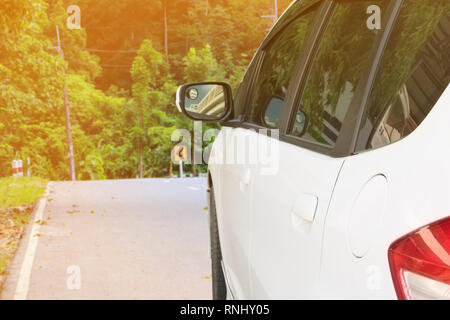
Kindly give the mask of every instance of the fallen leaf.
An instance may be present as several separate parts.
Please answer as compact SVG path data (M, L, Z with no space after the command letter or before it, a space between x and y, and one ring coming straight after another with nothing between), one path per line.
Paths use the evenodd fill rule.
M47 200L48 202L52 202L53 200L53 198L48 198Z
M95 214L95 211L93 210L90 211L91 214Z
M211 279L211 275L205 275L207 276L203 276L203 279Z
M37 237L41 237L41 234L39 233L37 233L33 236Z
M205 210L209 210L209 208L210 207L206 206L202 209Z
M75 210L68 210L67 212L68 214L72 214L80 212L81 211Z

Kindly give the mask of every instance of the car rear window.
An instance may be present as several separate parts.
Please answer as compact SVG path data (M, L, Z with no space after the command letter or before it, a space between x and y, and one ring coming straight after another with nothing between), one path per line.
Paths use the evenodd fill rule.
M423 0L404 1L401 11L382 60L375 83L368 101L368 107L363 119L357 142L357 151L362 151L378 148L400 140L415 130L430 112L448 85L450 77L450 28L449 11L450 5L449 1Z

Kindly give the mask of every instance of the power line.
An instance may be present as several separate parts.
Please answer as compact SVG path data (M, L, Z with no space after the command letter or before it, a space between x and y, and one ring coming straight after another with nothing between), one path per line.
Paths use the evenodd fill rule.
M97 49L85 48L82 50L85 50L91 52L109 53L136 53L139 51L134 49L132 50L113 50Z
M133 66L131 65L123 65L107 64L100 64L101 67L110 68L130 68Z
M76 49L85 50L90 52L109 53L137 53L138 51L137 49L123 50L124 49L114 50L101 49L87 48L81 48L77 47L65 46L68 47Z
M140 50L138 49L105 49L89 48L85 48L70 46L66 46L66 48L68 48L84 50L91 52L104 53L136 53ZM168 45L168 48L174 48L181 47L186 45L186 41L182 41L178 42L174 42Z

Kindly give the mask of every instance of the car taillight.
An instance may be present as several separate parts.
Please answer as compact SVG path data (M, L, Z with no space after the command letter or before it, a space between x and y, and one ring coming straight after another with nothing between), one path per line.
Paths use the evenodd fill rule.
M396 292L399 299L450 299L450 217L441 220L419 229L401 238L393 243L389 248L388 253L390 268Z

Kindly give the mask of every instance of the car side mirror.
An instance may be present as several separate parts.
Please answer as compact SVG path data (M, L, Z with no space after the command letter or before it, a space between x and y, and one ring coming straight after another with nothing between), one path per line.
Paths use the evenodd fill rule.
M180 112L181 112L191 119L194 120L214 122L222 121L228 117L232 110L233 101L231 88L228 84L221 82L204 82L198 83L186 84L179 87L176 95L177 99L176 104Z
M266 126L270 128L279 128L279 123L281 119L281 115L284 103L284 99L280 97L276 96L272 96L268 101L266 104L266 106L263 119Z
M305 133L307 129L308 125L308 118L306 114L300 109L299 109L295 117L293 126L292 130L292 134L298 137L302 137Z

